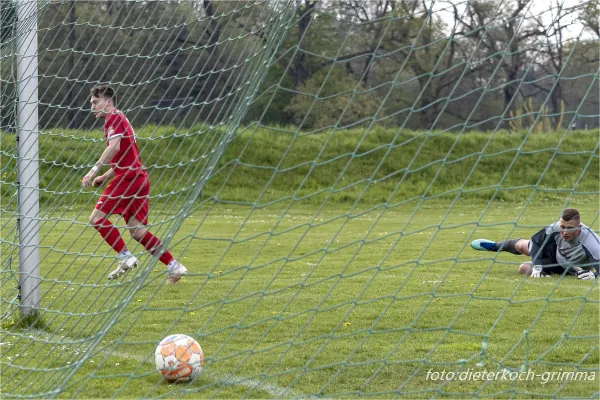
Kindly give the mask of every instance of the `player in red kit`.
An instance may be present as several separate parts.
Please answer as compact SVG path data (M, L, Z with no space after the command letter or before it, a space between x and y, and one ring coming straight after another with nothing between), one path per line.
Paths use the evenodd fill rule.
M82 185L85 189L91 185L97 187L114 177L103 192L90 217L90 222L106 241L119 255L119 266L107 276L110 280L118 278L138 265L138 260L127 250L126 245L119 232L108 219L113 213L124 216L131 237L140 243L152 254L167 266L168 274L167 283L177 283L188 270L174 258L168 250L163 248L162 241L145 228L148 222L150 179L142 163L131 124L122 112L116 108L116 94L113 88L108 85L97 85L90 92L91 110L96 117L105 119L104 129L107 145L99 160L82 180ZM101 167L110 164L111 168L103 174L96 177Z

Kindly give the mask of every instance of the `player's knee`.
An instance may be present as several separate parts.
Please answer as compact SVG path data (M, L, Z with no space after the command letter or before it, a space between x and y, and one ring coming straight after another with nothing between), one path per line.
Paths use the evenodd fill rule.
M89 219L90 224L96 228L100 227L104 219L96 215L91 215Z
M529 242L526 240L522 240L521 238L515 245L515 247L520 254L529 255L529 248L528 250Z
M531 262L525 262L520 265L519 270L520 273L526 275L530 275L532 272L532 266Z
M130 229L129 232L131 236L134 240L138 241L142 240L146 233L146 230L142 228L137 228L133 229Z

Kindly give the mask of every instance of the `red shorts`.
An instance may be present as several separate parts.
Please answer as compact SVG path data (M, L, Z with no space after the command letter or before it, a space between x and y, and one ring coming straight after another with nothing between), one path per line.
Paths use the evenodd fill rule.
M146 173L141 173L130 179L122 177L115 177L109 184L104 191L96 205L96 209L109 215L114 214L122 215L127 223L133 216L145 225L148 224L149 203L150 181Z

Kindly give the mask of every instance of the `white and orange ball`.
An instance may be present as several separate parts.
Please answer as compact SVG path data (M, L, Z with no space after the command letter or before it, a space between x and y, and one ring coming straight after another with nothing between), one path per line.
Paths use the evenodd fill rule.
M186 335L180 334L175 334L167 337L162 340L157 347L155 353L155 364L157 369L169 383L190 381L194 379L201 373L204 363L204 357L202 349L196 340Z

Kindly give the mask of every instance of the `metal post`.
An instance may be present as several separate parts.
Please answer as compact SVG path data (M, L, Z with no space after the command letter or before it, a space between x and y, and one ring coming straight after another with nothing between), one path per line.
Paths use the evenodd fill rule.
M17 119L18 163L19 233L19 263L20 307L23 314L28 315L38 311L40 304L40 264L39 243L40 239L39 230L39 175L38 152L38 85L37 0L17 0L17 27L16 31L17 49L18 112Z

